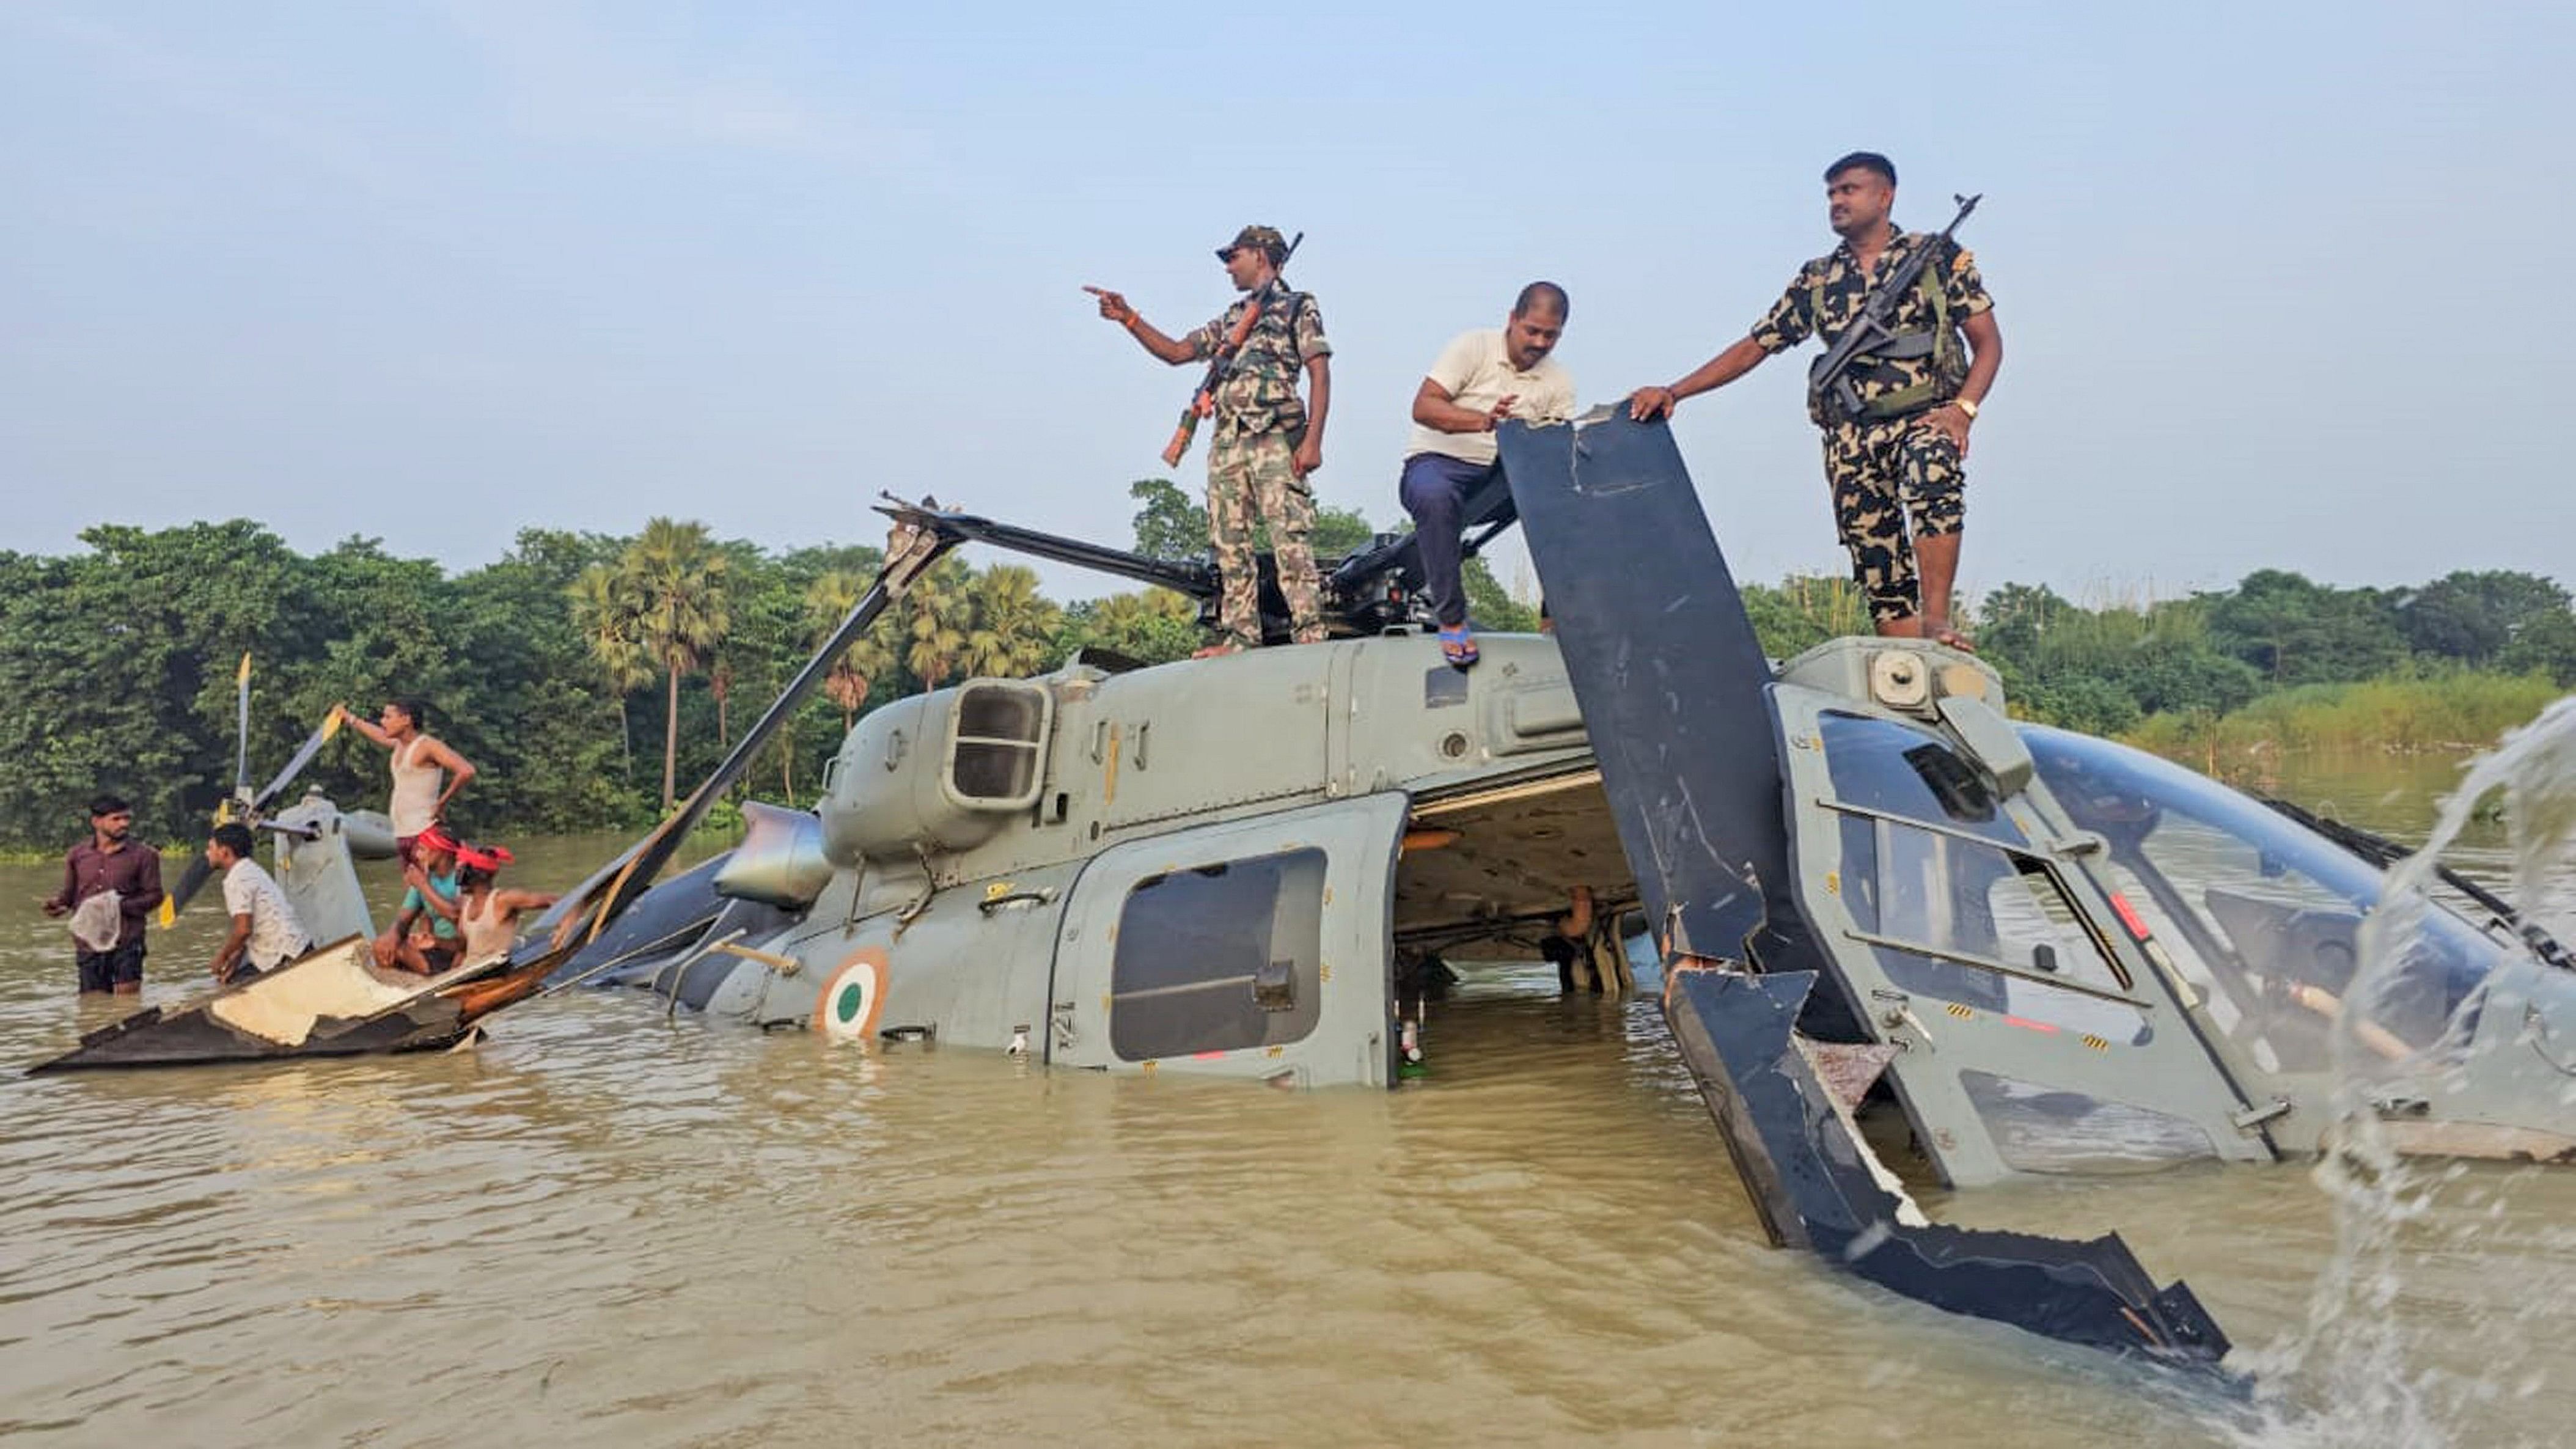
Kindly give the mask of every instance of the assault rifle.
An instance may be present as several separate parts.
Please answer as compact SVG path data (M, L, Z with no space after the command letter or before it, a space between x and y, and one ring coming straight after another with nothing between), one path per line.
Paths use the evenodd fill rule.
M1284 282L1280 274L1302 241L1302 232L1289 242L1274 271L1274 278L1249 296L1242 314L1211 360L1205 376L1182 415L1175 433L1160 457L1166 466L1176 466L1189 448L1200 420L1213 414L1215 390L1230 376L1240 351Z
M1983 197L1979 196L1953 196L1960 208L1948 226L1930 243L1917 246L1880 280L1851 326L1809 369L1809 396L1819 399L1822 412L1831 420L1849 422L1864 417L1863 403L1847 371L1859 356L1897 340L1888 324L1900 299L1914 286L1924 267L1948 249L1957 227L1968 218Z

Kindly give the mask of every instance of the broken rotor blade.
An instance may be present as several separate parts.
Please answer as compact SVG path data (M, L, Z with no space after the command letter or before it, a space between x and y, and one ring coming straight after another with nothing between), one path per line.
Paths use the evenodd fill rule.
M285 787L307 767L323 745L338 732L343 716L336 705L326 716L325 721L306 739L283 769L250 801L250 813L255 817L263 813Z

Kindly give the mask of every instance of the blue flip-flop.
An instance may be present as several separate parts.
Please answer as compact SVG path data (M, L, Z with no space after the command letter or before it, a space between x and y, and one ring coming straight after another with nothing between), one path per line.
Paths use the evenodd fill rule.
M1458 626L1442 626L1437 632L1444 660L1453 667L1462 670L1472 667L1480 658L1479 650L1468 627L1462 624Z

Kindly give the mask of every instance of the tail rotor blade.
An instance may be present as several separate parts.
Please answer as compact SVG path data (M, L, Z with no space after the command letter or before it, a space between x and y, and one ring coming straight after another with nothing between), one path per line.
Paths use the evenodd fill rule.
M344 718L336 705L326 716L325 721L303 743L282 770L251 801L250 812L255 815L262 814L283 790L308 766L324 744L336 734Z

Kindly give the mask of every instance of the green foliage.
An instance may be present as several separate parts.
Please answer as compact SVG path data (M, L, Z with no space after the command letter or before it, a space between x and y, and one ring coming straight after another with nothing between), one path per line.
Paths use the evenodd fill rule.
M1204 559L1212 557L1207 510L1168 478L1135 480L1128 491L1141 505L1133 520L1133 551L1153 558L1173 560ZM1359 510L1319 505L1309 542L1318 560L1335 560L1372 545L1378 532ZM1255 527L1254 548L1267 551L1271 545L1266 523Z
M1172 560L1200 559L1209 556L1209 523L1205 508L1167 478L1137 479L1130 487L1130 495L1141 505L1133 520L1134 551L1152 558Z
M2029 717L2092 734L2121 735L2138 725L2142 716L2135 699L2110 680L2080 673L2033 676L2005 669L2006 695L2016 711Z
M1833 637L1870 632L1867 607L1857 588L1847 578L1791 574L1779 586L1747 585L1739 589L1749 618L1766 655L1784 661Z
M947 681L958 667L971 623L970 569L952 554L914 582L897 612L901 661L925 689L935 690Z
M1490 632L1537 633L1539 620L1536 608L1518 601L1494 578L1484 558L1474 557L1463 561L1461 572L1462 587L1468 604L1469 618L1477 628Z
M968 591L968 619L961 659L966 673L984 677L1010 678L1035 673L1056 663L1054 640L1060 624L1061 608L1039 595L1039 580L1034 570L1016 564L993 564L976 578Z
M2576 621L2564 590L2547 580L2516 573L2457 573L2415 590L2342 589L2318 584L2294 573L2267 569L2250 575L2236 588L2179 600L2123 602L2087 609L2040 587L2010 585L1987 594L1980 611L1980 648L2002 670L2013 709L2022 715L2097 733L2117 734L2202 768L2231 772L2278 751L2368 748L2403 751L2457 748L2485 742L2536 713L2561 685L2576 684ZM2487 660L2513 673L2463 668L2465 662Z
M1195 603L1182 595L1163 589L1148 589L1077 603L1063 612L1055 642L1055 658L1067 659L1080 649L1099 648L1149 666L1188 657L1204 640Z
M2569 596L2566 590L2547 578L2512 571L2457 572L2402 595L2397 609L2403 634L2416 652L2476 664L2492 663L2529 628L2568 617Z
M2563 609L2532 619L2523 624L2499 656L2499 665L2507 671L2546 677L2562 688L2576 687L2576 616Z
M1372 547L1377 537L1377 530L1359 510L1320 505L1310 537L1310 545L1315 558L1329 562ZM1269 548L1266 528L1260 531L1256 547Z
M2356 679L2391 670L2406 659L2409 645L2399 629L2395 596L2377 589L2340 589L2315 583L2292 571L2262 570L2247 576L2234 590L2207 596L2209 630L2217 646L2250 664L2276 685Z

